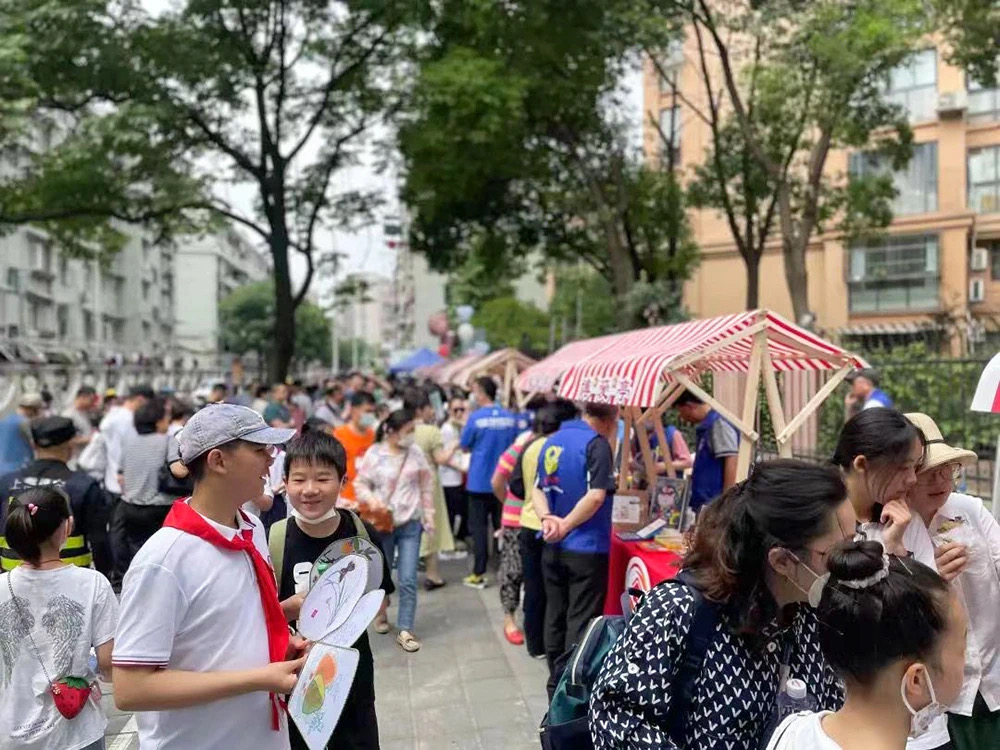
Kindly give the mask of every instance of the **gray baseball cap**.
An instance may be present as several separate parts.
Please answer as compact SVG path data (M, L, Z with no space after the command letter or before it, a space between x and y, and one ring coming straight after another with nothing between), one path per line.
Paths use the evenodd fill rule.
M296 434L296 430L275 428L268 426L261 415L249 408L233 404L220 403L207 405L196 413L187 423L177 436L182 463L187 464L212 449L229 442L239 440L255 443L275 445L287 443Z

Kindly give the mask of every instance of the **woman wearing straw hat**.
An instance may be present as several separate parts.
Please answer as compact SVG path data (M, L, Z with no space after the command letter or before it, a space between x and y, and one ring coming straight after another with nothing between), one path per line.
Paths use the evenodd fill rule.
M1000 526L979 498L954 492L955 483L963 467L977 462L976 453L947 445L935 421L923 413L905 415L924 433L926 448L925 460L908 500L912 512L922 520L935 547L935 562L942 577L955 583L965 604L969 617L964 685L958 699L950 708L948 727L953 745L957 750L1000 747L1000 632L995 625L1000 607Z

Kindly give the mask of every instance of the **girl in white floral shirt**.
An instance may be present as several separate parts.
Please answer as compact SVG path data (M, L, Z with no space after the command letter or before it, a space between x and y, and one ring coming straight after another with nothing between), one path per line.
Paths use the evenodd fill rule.
M367 451L361 460L354 484L357 500L375 507L387 507L392 513L394 531L383 536L383 546L390 567L398 551L397 574L400 597L398 620L399 634L396 640L405 651L412 652L419 650L420 644L413 634L417 595L417 570L422 532L434 533L434 473L424 454L414 443L415 416L412 411L401 409L392 413L379 427L376 444Z

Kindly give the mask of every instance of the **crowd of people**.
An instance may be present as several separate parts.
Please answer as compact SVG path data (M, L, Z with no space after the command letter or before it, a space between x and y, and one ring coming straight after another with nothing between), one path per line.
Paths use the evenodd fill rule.
M116 705L137 715L141 747L307 747L281 701L294 686L308 644L294 633L314 562L332 543L357 536L382 550L384 602L372 625L376 636L391 633L406 654L421 650L418 599L450 584L442 560L467 560L463 585L480 590L496 583L505 641L548 663L550 699L556 694L566 655L605 608L614 498L622 473L651 490L659 475L690 474L690 507L698 519L689 534L682 575L648 591L607 655L590 690L588 729L594 748L753 749L1000 748L1000 640L993 622L1000 603L1000 527L979 499L955 492L957 479L976 454L948 445L930 416L898 413L878 387L877 373L862 370L852 382L847 419L828 465L788 459L759 462L737 483L738 431L694 393L684 393L674 405L676 417L694 427L694 450L674 424L633 437L627 452L618 407L539 395L515 410L499 403L497 381L481 376L467 393L409 379L382 380L355 373L306 388L299 381L238 390L219 383L201 404L139 385L120 396L83 387L61 414L37 394L26 394L0 428L3 582L0 586L0 748L101 748L106 722L97 701L87 699L99 676L114 682ZM367 632L358 639L359 669L328 748L378 748L372 648ZM783 699L793 693L800 712L782 712ZM653 450L652 463L637 458L643 443Z

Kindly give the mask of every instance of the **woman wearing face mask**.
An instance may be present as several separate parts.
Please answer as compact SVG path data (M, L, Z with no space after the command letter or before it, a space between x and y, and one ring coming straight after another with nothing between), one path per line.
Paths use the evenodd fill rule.
M847 422L841 431L832 462L841 469L852 505L867 537L883 542L890 553L901 555L912 553L921 562L934 568L933 549L924 535L910 525L910 515L905 496L916 483L916 473L923 459L924 448L921 433L903 414L888 408L863 410Z
M924 434L927 447L926 459L909 496L909 506L934 545L938 571L945 580L954 581L969 617L969 631L965 661L965 679L959 698L951 704L948 727L951 742L957 750L1000 747L1000 634L996 626L996 615L1000 610L1000 525L980 499L953 491L963 466L974 465L977 460L976 453L947 445L935 421L923 413L906 415Z
M376 508L388 509L392 517L392 532L383 535L383 548L390 567L398 554L397 569L399 599L397 643L407 652L419 651L420 643L413 634L417 599L417 572L422 532L434 534L434 479L432 470L423 453L414 443L415 416L412 411L401 409L390 414L380 425L376 438L378 442L363 455L354 484L358 501Z
M684 561L684 582L672 581L661 584L648 593L603 664L590 703L590 730L596 750L632 747L627 738L641 738L641 746L679 750L756 750L763 743L782 680L791 676L802 680L821 708L838 709L843 697L836 676L819 655L819 621L806 603L810 590L820 591L830 547L854 536L856 519L838 471L794 460L778 460L757 465L750 477L707 505L697 526L692 546ZM692 670L690 660L703 633L710 641ZM705 628L705 607L714 607L715 616Z
M830 577L823 589L817 613L821 623L820 636L824 657L844 680L847 699L840 711L799 714L786 719L774 733L767 750L903 750L909 739L924 734L957 698L962 684L967 622L964 609L956 593L933 570L913 560L886 555L880 542L860 541L833 548L826 558Z

